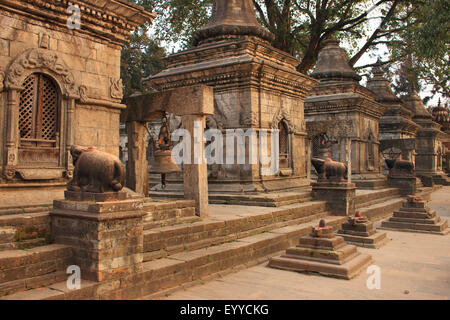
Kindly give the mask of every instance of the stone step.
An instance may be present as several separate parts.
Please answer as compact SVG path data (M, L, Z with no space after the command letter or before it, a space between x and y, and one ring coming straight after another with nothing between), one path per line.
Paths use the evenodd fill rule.
M355 183L358 189L374 190L378 190L387 188L388 184L386 179L375 179L361 180L355 179L357 180L352 180L353 183Z
M393 217L390 218L389 221L394 222L416 223L421 224L437 224L439 221L440 223L440 217L436 216L432 218L427 218L423 219L418 218L398 217L393 216Z
M209 193L209 204L219 204L242 205L252 206L275 207L279 207L291 204L306 202L312 200L312 194L310 190L301 190L303 191L291 192L251 194L231 194ZM150 197L158 199L183 199L184 195L183 192L169 191L150 191Z
M225 274L265 262L271 257L288 248L298 243L300 237L310 233L312 226L319 224L319 219L310 222L281 228L236 240L219 245L187 252L178 253L171 256L144 263L142 272L130 276L120 281L121 285L120 290L111 290L112 284L108 281L97 283L81 280L81 289L69 291L66 287L66 281L58 283L46 287L22 292L3 297L4 300L26 299L114 299L157 298L180 289L201 283L201 282L223 276ZM345 217L336 217L326 216L327 225L337 228L345 221Z
M52 206L47 204L44 204L40 205L34 205L22 206L18 207L16 206L4 207L0 207L0 216L11 215L21 214L40 213L48 213L50 209L51 210Z
M405 199L398 197L400 198L395 198L379 203L359 208L362 215L366 217L372 221L377 221L389 216L391 216L393 212L401 208Z
M57 281L61 278L59 272L65 271L67 267L73 264L72 253L71 247L53 244L34 248L27 250L9 250L0 252L0 296L9 294L13 291L25 290L31 287L37 287Z
M395 188L386 188L381 190L371 191L361 191L356 193L355 201L355 205L357 209L362 207L366 207L375 204L384 202L390 199L396 198L401 196L399 189Z
M401 231L414 232L422 232L431 233L446 234L449 232L448 228L448 224L447 220L443 220L435 224L416 223L404 222L395 222L390 220L388 221L383 221L380 229L385 229Z
M27 246L33 243L32 239L50 239L50 217L48 212L38 212L36 213L25 213L6 215L0 216L0 228L7 228L11 235L14 229L14 237L12 237L10 242L5 242L0 240L0 244L4 244L13 243L20 244L21 242L28 243Z
M323 201L316 201L307 203L291 205L276 209L267 213L263 214L259 212L246 215L244 210L241 217L216 218L187 224L148 230L144 232L144 260L147 261L160 258L174 253L193 250L219 244L271 230L291 225L307 222L320 217L326 215L326 203Z
M153 199L146 199L143 208L148 214L144 218L144 230L175 225L181 223L187 223L199 220L199 216L196 216L195 205L195 201L191 200L180 200L160 201L156 201Z

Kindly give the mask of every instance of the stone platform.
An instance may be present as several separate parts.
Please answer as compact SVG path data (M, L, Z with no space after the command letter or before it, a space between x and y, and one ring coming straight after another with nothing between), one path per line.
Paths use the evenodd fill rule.
M399 211L395 211L393 217L387 220L382 222L381 229L393 230L411 232L427 233L445 235L449 233L448 223L447 220L443 220L437 215L435 211L431 211L427 206L427 202L423 200L415 195L410 195L407 200L403 204Z
M372 262L371 256L366 254L362 254L358 252L356 246L346 244L343 237L334 235L332 227L327 227L324 220L321 220L319 226L313 228L311 234L301 238L298 246L287 249L285 254L280 257L272 258L269 263L269 267L300 272L309 272L318 273L322 275L345 279L349 280L358 275L365 266Z
M355 217L349 217L347 222L343 223L341 229L337 233L344 238L345 242L358 246L377 249L386 244L389 240L385 232L377 232L373 225L373 222L369 221L366 217L362 216L358 210Z

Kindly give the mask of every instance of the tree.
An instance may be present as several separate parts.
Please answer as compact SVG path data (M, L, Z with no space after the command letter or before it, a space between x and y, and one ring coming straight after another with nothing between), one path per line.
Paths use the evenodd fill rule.
M160 46L158 41L150 38L149 33L150 24L146 24L139 27L127 37L128 42L123 46L121 57L121 77L123 81L124 89L124 98L134 93L139 92L144 93L152 89L144 84L142 80L144 78L157 73L165 68L165 64L164 60L167 54L164 48ZM154 5L152 1L144 0L130 1L143 6L149 11L153 11Z

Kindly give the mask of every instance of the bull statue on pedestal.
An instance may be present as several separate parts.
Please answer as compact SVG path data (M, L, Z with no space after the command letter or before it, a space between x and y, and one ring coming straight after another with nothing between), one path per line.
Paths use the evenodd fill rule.
M74 169L73 178L67 185L67 189L70 191L81 191L94 193L115 192L121 191L124 185L125 174L125 170L123 165L119 158L107 153L100 151L95 147L91 147L87 148L79 146L72 146L70 151L73 161Z
M346 182L347 176L347 167L344 163L338 162L328 158L329 159L312 158L311 161L318 175L318 181L321 182L327 181L328 182Z
M389 169L389 175L391 176L395 175L396 176L414 176L415 174L415 170L414 172L415 167L413 162L408 160L404 160L400 158L396 158L398 159L387 159L385 160L387 165Z

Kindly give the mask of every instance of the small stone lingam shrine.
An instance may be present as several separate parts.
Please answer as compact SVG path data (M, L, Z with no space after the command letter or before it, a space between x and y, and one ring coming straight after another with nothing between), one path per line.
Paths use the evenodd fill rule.
M335 235L332 227L326 225L326 221L322 219L318 226L312 228L312 233L301 238L298 246L287 249L285 254L279 257L272 258L269 263L269 267L300 272L309 272L318 273L322 275L346 279L348 280L353 278L360 273L362 269L372 261L372 256L358 252L356 246L347 244L343 237Z
M389 229L399 231L426 233L445 235L449 233L448 223L447 220L443 220L437 215L435 211L431 211L427 206L427 202L415 194L408 196L407 201L405 201L399 211L395 211L393 216L387 220L382 222L382 229Z
M377 249L386 244L390 240L387 236L386 232L379 232L374 228L373 223L366 217L362 216L360 211L357 211L354 217L349 217L347 222L343 223L341 229L337 233L343 237L345 241L349 244L353 244L358 246Z

